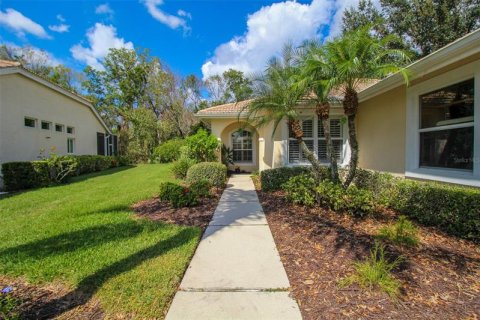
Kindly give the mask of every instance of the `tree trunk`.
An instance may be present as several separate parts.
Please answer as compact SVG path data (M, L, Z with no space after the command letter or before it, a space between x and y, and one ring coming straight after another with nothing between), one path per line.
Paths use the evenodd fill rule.
M355 119L359 104L357 92L351 88L346 89L345 97L343 103L344 111L347 117L348 122L349 136L349 143L351 150L351 155L349 163L349 167L347 175L343 185L345 189L350 185L355 177L358 164L359 152L358 142L357 140L355 124Z
M339 183L339 178L337 160L336 154L335 154L331 137L330 130L330 120L331 119L327 118L321 120L323 126L325 139L326 141L327 152L327 156L330 162L330 177L333 183Z
M355 114L348 116L349 143L351 150L351 155L349 163L349 167L347 175L343 185L345 189L350 185L355 177L358 164L359 154L359 148L357 139L356 135L355 120Z
M329 116L330 109L330 105L327 101L323 103L318 103L316 109L316 113L318 117L322 122L323 129L326 142L327 153L327 157L330 163L330 179L335 183L340 183L339 179L338 170L337 159L333 147L330 130L330 114Z

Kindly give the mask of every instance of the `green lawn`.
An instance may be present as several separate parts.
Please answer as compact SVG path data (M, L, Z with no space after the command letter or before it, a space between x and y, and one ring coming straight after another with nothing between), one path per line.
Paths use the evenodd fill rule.
M133 168L120 168L75 178L71 184L34 190L0 198L0 274L16 277L21 275L34 283L42 283L59 281L71 287L71 294L81 293L87 301L90 297L97 297L108 314L121 313L135 315L140 318L162 317L166 304L170 301L199 240L201 232L200 228L190 228L136 219L129 208L135 202L152 197L158 192L159 182L172 179L168 165L141 165Z

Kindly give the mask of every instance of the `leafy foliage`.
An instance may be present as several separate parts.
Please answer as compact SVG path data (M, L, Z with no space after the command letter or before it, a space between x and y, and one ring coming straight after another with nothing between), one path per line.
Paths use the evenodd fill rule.
M212 106L233 102L242 101L251 98L253 92L251 80L246 77L241 71L230 69L219 75L213 75L206 79L205 85L210 97Z
M9 320L20 320L20 316L17 310L17 307L21 304L20 300L15 298L10 292L0 292L0 319Z
M210 190L212 186L212 185L208 180L204 179L202 180L196 181L190 184L189 187L192 192L195 193L198 197L203 198L210 197L211 195Z
M172 139L165 142L155 148L153 158L156 162L163 163L171 162L175 161L179 159L181 154L180 151L184 144L184 140L178 139Z
M336 211L343 211L356 216L362 217L373 213L376 209L372 193L367 190L358 188L355 186L350 186L349 188L345 189L339 184L334 183L328 180L325 180L320 183L317 189L318 196L320 204Z
M262 190L267 192L280 190L284 184L288 182L290 178L304 174L311 174L311 170L309 167L301 166L296 166L294 167L282 167L271 169L264 170L260 172L261 186Z
M223 187L225 184L227 176L227 170L226 166L218 162L202 162L192 166L188 171L186 178L186 182L192 184L201 181L205 180L209 182L212 186L219 187Z
M196 134L190 136L185 139L185 155L189 158L193 159L198 162L208 162L217 160L217 155L216 153L220 147L220 143L214 135L210 134L204 129L199 129Z
M401 283L392 276L391 272L402 262L402 258L400 257L391 262L388 261L385 256L385 249L383 245L375 241L375 247L371 250L370 255L365 261L355 263L354 267L355 269L355 274L342 280L340 283L341 286L347 286L353 283L357 283L362 287L372 289L376 287L385 292L392 298L397 298L400 292Z
M291 202L295 204L299 204L309 206L313 206L316 202L316 193L315 189L316 185L315 181L311 174L300 174L302 175L295 176L291 178L285 183L282 185L282 189L287 193L286 199Z
M180 157L180 159L174 162L171 170L176 178L181 179L182 179L186 178L188 170L195 164L197 163L196 161L187 157Z
M343 19L343 30L348 32L373 23L377 23L377 32L383 37L389 34L394 34L401 38L406 40L409 47L412 51L417 51L421 58L474 30L480 26L480 8L478 0L447 0L425 1L391 0L380 0L381 8L377 9L370 0L362 0L357 8L350 8L345 11Z
M379 237L387 239L395 243L408 246L418 246L418 240L417 229L412 222L408 220L405 216L400 216L398 220L392 225L380 229L379 233Z
M184 207L188 207L195 206L198 202L198 196L188 188L172 182L163 182L160 184L160 188L159 199L162 201L166 201L170 202L173 207L177 208Z
M233 157L233 150L223 144L222 143L221 151L222 163L227 166L229 165L233 165L234 164Z
M67 182L69 178L76 174L79 166L79 163L77 158L73 156L60 156L52 154L49 158L46 159L48 166L49 170L49 174L50 180L54 183L63 183Z

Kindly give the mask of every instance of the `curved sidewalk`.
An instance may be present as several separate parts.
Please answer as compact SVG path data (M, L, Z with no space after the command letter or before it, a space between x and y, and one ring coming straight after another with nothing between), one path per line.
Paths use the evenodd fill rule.
M282 264L266 219L250 177L246 175L235 175L230 178L212 219L202 238L194 256L187 270L166 317L167 320L202 319L250 319L295 320L302 318L297 304L289 295L290 284Z

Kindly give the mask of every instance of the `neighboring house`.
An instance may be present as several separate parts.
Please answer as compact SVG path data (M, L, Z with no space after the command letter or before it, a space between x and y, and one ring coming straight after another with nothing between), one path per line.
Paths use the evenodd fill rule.
M408 177L474 186L480 186L480 29L407 66L412 74L409 86L406 86L401 75L395 74L359 91L360 104L356 122L360 152L359 167L403 175ZM207 108L198 112L197 117L211 124L212 133L233 150L235 165L246 171L251 171L306 164L295 139L290 139L287 124L282 123L273 135L273 124L258 128L254 128L246 122L244 111L248 101ZM313 106L301 108L306 143L314 149L319 158L327 164L325 143L320 122L315 114ZM350 156L346 123L342 123L343 111L340 104L333 104L331 112L331 122L332 138L340 163L346 166Z
M60 155L74 154L79 155L111 155L116 153L116 139L88 100L56 85L22 67L18 62L0 60L0 164L13 161L20 161L37 160L43 157L48 157L51 152Z

